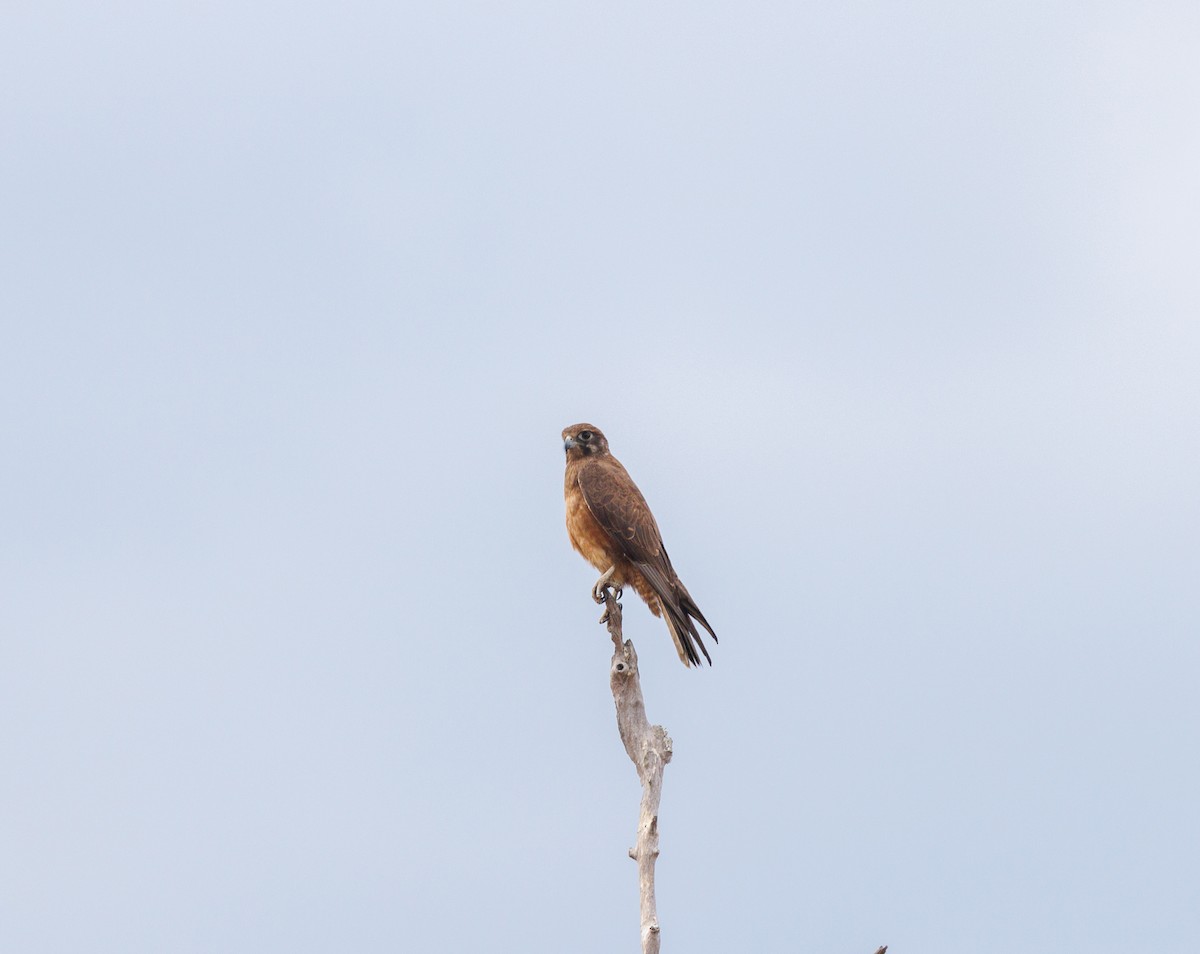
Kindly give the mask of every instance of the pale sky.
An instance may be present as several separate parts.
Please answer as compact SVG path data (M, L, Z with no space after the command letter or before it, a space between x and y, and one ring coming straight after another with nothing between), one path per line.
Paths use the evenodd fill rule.
M638 649L649 715L675 739L662 802L658 893L664 952L1003 954L1190 952L1200 931L1200 122L1200 8L1194 3L640 3L216 3L9 3L0 33L0 442L0 950L17 954L362 954L428 951L598 953L637 950L636 777L617 736L607 678L610 645L588 593L596 574L570 548L563 525L561 428L582 419L598 424L653 506L676 567L720 637L711 670L680 667L665 629L630 592L624 622Z

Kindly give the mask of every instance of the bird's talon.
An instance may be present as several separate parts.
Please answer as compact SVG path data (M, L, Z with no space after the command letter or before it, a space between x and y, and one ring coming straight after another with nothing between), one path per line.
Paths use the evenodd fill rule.
M609 567L596 582L593 588L593 598L596 603L602 603L606 602L606 596L605 591L616 570L616 565Z

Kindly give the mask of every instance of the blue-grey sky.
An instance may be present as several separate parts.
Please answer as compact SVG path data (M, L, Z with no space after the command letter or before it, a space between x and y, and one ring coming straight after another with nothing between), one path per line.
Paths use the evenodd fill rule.
M625 630L639 648L649 712L676 740L663 794L658 892L665 951L961 954L1190 952L1200 928L1200 503L1200 6L1182 2L1038 3L233 3L9 3L0 33L0 764L0 950L41 954L636 950L636 777L618 741L607 682L610 647L588 594L595 574L569 547L562 521L560 429L582 419L600 425L654 507L678 570L721 637L711 671L684 671L661 623L630 595Z

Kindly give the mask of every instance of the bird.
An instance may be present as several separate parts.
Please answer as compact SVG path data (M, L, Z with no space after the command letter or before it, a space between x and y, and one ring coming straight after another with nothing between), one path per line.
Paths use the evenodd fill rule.
M715 633L673 568L652 512L626 469L611 453L605 435L593 424L579 423L562 430L566 462L564 488L567 532L573 547L602 574L592 591L598 603L603 601L605 588L631 585L655 617L663 617L680 659L685 666L700 665L700 652L711 667L712 660L696 626L697 621L717 643Z

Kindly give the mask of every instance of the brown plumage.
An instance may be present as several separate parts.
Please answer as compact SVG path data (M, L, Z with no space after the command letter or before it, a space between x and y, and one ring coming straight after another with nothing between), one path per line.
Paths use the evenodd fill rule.
M655 616L663 616L684 666L700 663L700 652L711 666L711 659L694 622L699 622L717 642L717 638L673 568L651 510L622 464L609 451L606 438L595 426L583 423L566 428L562 433L566 455L565 492L567 530L573 547L602 574L612 570L608 583L617 587L632 586Z

